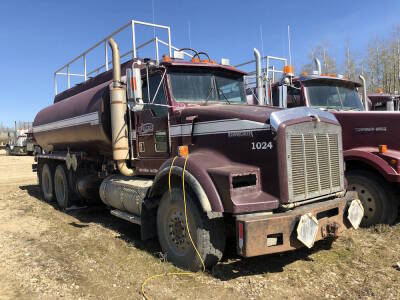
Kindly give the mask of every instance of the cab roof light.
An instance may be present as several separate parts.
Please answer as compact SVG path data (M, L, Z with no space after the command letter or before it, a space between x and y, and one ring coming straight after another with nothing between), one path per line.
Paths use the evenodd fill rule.
M200 61L200 59L196 57L193 57L191 60L191 62L195 63L199 63Z
M171 62L171 58L167 55L164 54L162 57L163 62Z
M285 65L283 69L283 73L286 75L294 75L294 70L293 66L289 65Z
M226 58L221 58L221 65L224 65L229 66L230 64L230 60Z
M184 52L182 51L174 51L174 55L173 57L174 59L178 59L183 60L184 58Z
M383 145L379 145L379 153L381 153L382 154L387 152L387 145L385 144L381 144Z

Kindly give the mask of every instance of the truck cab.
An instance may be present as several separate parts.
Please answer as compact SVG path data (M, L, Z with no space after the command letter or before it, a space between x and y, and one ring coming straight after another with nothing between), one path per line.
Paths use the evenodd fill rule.
M343 142L343 154L346 165L346 177L348 181L348 189L357 191L366 211L361 225L367 226L379 223L392 224L398 216L399 204L400 170L398 163L400 156L400 142L395 138L399 133L398 124L400 120L400 114L394 111L368 111L371 106L370 101L366 97L366 86L359 83L351 81L339 75L333 74L322 74L317 70L310 75L304 74L298 77L284 74L279 80L272 83L267 80L265 86L269 87L267 97L270 101L270 105L276 107L291 108L304 106L333 113L342 126ZM359 93L364 95L362 100Z

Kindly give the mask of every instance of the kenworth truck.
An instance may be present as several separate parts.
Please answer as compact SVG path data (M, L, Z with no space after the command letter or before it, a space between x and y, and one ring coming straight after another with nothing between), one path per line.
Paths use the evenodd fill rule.
M264 79L259 84L260 88L268 87L264 93L267 104L276 107L290 108L303 106L333 113L342 126L344 157L349 190L357 191L365 211L362 225L367 226L379 223L392 224L397 218L399 209L400 167L400 142L397 137L400 132L400 113L392 111L368 111L369 107L364 77L360 76L363 84L351 81L339 75L333 74L322 74L319 60L315 59L316 70L311 74L304 74L295 78L292 68L287 64L286 59L266 56L268 70L265 70L265 77L261 71L258 77ZM282 69L269 67L277 64L277 58L285 65ZM275 80L271 80L271 74L280 69ZM363 102L357 90L362 87ZM256 60L260 60L259 55L255 54ZM249 88L254 92L258 88ZM246 63L254 64L254 60Z
M209 58L206 53L188 49L183 50L172 47L169 27L133 20L94 46L105 45L105 71L90 79L91 72L86 70L86 51L56 72L54 76L75 76L69 73L70 64L83 58L84 72L75 75L84 77L84 82L68 89L55 95L53 104L40 111L35 118L33 130L36 140L46 153L37 155L35 165L43 198L47 201L56 200L60 208L66 208L77 201L99 197L113 215L141 226L142 239L157 237L168 260L180 267L196 270L201 267L201 262L189 240L190 235L207 268L221 260L228 235L234 237L238 254L245 257L288 251L305 246L311 248L315 241L337 236L350 227L358 228L363 215L363 209L356 192L346 190L343 161L341 128L335 117L329 112L302 107L289 110L247 105L242 72L223 61L219 64ZM142 44L156 43L156 59L138 59L135 30L139 25L168 30L168 43L156 37ZM133 40L132 58L121 64L119 48L112 37L126 27L132 28ZM159 59L158 44L168 46L168 54ZM112 68L109 69L107 41L112 49ZM184 195L186 202L187 220L186 224Z

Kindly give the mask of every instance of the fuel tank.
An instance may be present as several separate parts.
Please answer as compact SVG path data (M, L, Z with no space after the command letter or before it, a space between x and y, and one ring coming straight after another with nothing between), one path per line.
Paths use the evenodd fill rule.
M71 151L82 151L91 154L98 154L107 155L112 153L111 136L110 109L110 102L109 85L111 81L107 81L91 87L83 91L79 91L79 85L75 94L71 91L62 98L56 95L54 103L40 111L35 117L33 125L33 134L38 144L44 149L48 151L65 151L68 149Z

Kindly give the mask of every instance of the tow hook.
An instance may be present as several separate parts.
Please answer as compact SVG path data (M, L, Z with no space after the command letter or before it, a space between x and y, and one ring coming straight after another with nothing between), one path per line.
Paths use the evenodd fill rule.
M330 223L329 222L326 226L321 228L322 232L322 236L325 237L329 237L336 238L339 236L339 232L340 226L338 223L334 222Z

